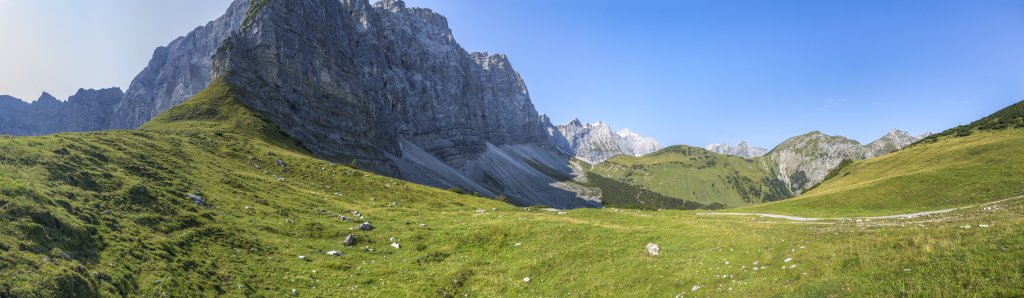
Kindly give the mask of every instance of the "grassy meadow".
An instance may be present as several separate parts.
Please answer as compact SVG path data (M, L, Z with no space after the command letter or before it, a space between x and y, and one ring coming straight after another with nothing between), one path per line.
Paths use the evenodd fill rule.
M613 208L558 211L510 206L501 202L412 184L314 158L235 100L232 87L218 82L185 104L175 108L139 130L61 134L39 137L0 137L0 297L219 296L393 297L398 296L578 297L829 296L1022 296L1024 291L1024 206L1020 200L911 219L797 222L748 216L721 216L683 210L651 211ZM845 192L863 196L826 214L854 214L853 209L868 204L870 192L851 192L864 182L836 180L793 202ZM863 214L900 212L947 205L907 199L887 210L877 205ZM1013 190L982 192L977 188L975 198L950 200L949 205L981 202L1014 194ZM811 206L772 204L765 207L810 214ZM956 144L984 151L986 141L964 138ZM871 168L870 161L852 164L848 180ZM645 254L648 242L660 245L659 256ZM370 232L354 229L361 222L373 223ZM1004 154L995 147L983 161ZM342 243L349 234L357 239L351 247ZM926 172L927 164L907 174ZM925 146L913 150L942 150ZM1006 138L1009 145L1021 139Z

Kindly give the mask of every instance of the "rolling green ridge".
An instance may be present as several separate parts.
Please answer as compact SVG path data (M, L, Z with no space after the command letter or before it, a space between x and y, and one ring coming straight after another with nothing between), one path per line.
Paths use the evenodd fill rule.
M672 146L644 156L638 157L619 155L590 168L591 173L610 179L659 193L668 197L690 201L709 206L713 205L735 207L787 198L793 195L777 178L774 168L766 164L771 162L764 158L749 159L719 154L700 148L685 146Z
M981 120L930 137L902 150L872 159L854 162L833 172L830 178L806 194L786 201L742 208L741 211L774 213L808 216L858 216L894 214L953 208L1005 199L1024 195L1024 129L1008 124L1022 121L1024 103L1018 103Z
M1006 201L986 210L972 209L908 220L834 221L810 224L763 218L713 216L696 211L666 210L585 209L560 212L516 207L492 200L421 186L318 160L235 100L245 92L216 81L209 89L138 130L62 134L40 137L0 137L0 297L195 296L319 297L472 296L501 297L538 296L600 297L727 296L1024 296L1024 205L1021 200ZM645 255L647 242L660 245L660 256ZM359 222L370 221L376 228L367 232L353 229ZM358 242L349 248L341 242L351 233ZM340 217L355 218L358 210L364 220L346 221ZM187 195L202 196L200 205Z
M1024 100L1015 104L1009 106L988 116L966 125L962 125L925 138L918 142L918 144L936 142L943 138L950 137L958 137L967 136L976 131L983 131L1002 130L1012 128L1024 128Z

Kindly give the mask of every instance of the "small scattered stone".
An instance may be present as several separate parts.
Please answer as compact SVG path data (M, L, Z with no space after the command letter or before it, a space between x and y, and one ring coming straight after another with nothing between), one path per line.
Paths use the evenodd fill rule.
M244 209L247 210L254 210L254 207L250 206L246 205L248 206L244 206Z
M991 227L989 226L991 225L984 224L979 224L978 227L985 228Z
M793 260L792 259L792 258L786 258L784 261L784 263L788 263Z
M278 166L283 167L287 166L286 165L286 164L283 160L279 159L276 162Z
M525 277L524 279L523 277L523 282L528 283L530 283L532 279L529 277Z
M518 247L522 245L520 244L522 243L518 242L513 245L516 247Z
M306 260L307 258L307 257L303 255L299 255L298 258L298 259L302 260Z
M356 239L354 235L350 234L346 236L343 242L344 245L347 246L354 246L356 243Z
M331 251L326 252L327 255L334 256L341 256L341 253L335 250L331 250Z
M649 256L659 256L660 254L660 249L659 245L652 243L648 243L646 246L646 251Z
M701 286L695 286L697 285L693 286L691 289L691 292L695 292L701 288Z
M422 228L427 228L427 225L425 224L421 224L423 223L419 224L419 227Z
M207 205L206 204L203 198L200 196L192 194L188 194L187 197L195 202L198 206L204 207Z
M292 295L294 296L298 296L298 292L297 289L292 289Z
M396 243L392 243L390 246L396 249L399 249L400 248L400 244Z
M370 231L374 229L374 227L368 222L364 222L364 223L357 226L358 231L359 230L366 231Z
M343 221L351 221L352 219L346 216L340 216L339 219Z

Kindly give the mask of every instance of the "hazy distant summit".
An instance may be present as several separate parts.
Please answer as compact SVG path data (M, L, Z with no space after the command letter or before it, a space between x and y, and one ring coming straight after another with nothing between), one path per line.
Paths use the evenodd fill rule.
M721 154L731 155L746 158L753 158L762 156L768 153L768 149L753 146L745 141L742 141L735 146L727 144L710 144L704 147L707 150Z
M633 132L627 127L615 133L608 124L601 122L583 124L577 118L565 124L557 126L558 129L568 142L574 156L590 163L598 163L614 156L622 154L634 156L640 156L660 150L661 146L654 138L641 136Z

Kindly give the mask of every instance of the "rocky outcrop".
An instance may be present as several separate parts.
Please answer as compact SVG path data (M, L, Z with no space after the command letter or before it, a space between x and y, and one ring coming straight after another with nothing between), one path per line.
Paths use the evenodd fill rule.
M262 1L247 11L240 30L228 37L213 58L213 76L222 78L248 92L242 100L312 152L324 158L346 163L356 159L362 167L384 174L439 187L457 187L489 196L506 195L513 203L567 208L596 205L550 185L569 178L571 172L565 155L558 150L557 139L548 120L535 110L524 82L504 54L468 53L455 41L444 17L427 9L406 7L402 1L388 0L371 4L364 0L312 0L308 1Z
M73 132L92 131L106 129L114 106L123 99L124 94L118 87L100 90L86 89L81 89L66 101L60 101L47 93L43 93L40 98L30 104L9 96L0 96L0 134L29 136L27 135L42 135L60 132Z
M184 36L176 39L164 47L160 47L155 50L149 64L131 82L124 99L115 108L109 122L105 128L126 129L134 129L149 121L157 115L187 100L209 85L211 77L211 58L224 39L239 29L248 9L250 0L235 0L230 6L225 15L196 29Z
M660 150L661 147L657 140L651 137L643 137L633 132L628 128L624 128L615 134L619 141L620 148L623 154L634 156L641 156Z
M655 139L638 135L627 128L615 133L609 125L601 122L582 124L577 118L566 124L557 126L561 134L565 138L572 153L575 157L592 164L599 163L614 156L622 154L634 156L640 156L657 151L662 148Z
M736 156L746 158L754 158L762 156L768 153L768 149L753 146L745 141L742 141L734 146L727 144L711 144L706 146L705 149L716 153Z
M829 172L835 169L845 160L858 160L876 157L898 150L915 142L919 139L899 130L893 130L881 138L866 145L862 145L857 141L840 136L830 136L817 131L791 138L783 142L765 156L779 166L779 177L793 192L798 194L822 182Z
M917 137L913 136L906 132L898 129L893 129L884 136L877 140L865 145L865 154L864 158L871 158L889 153L901 149L910 145L929 134L925 134Z

